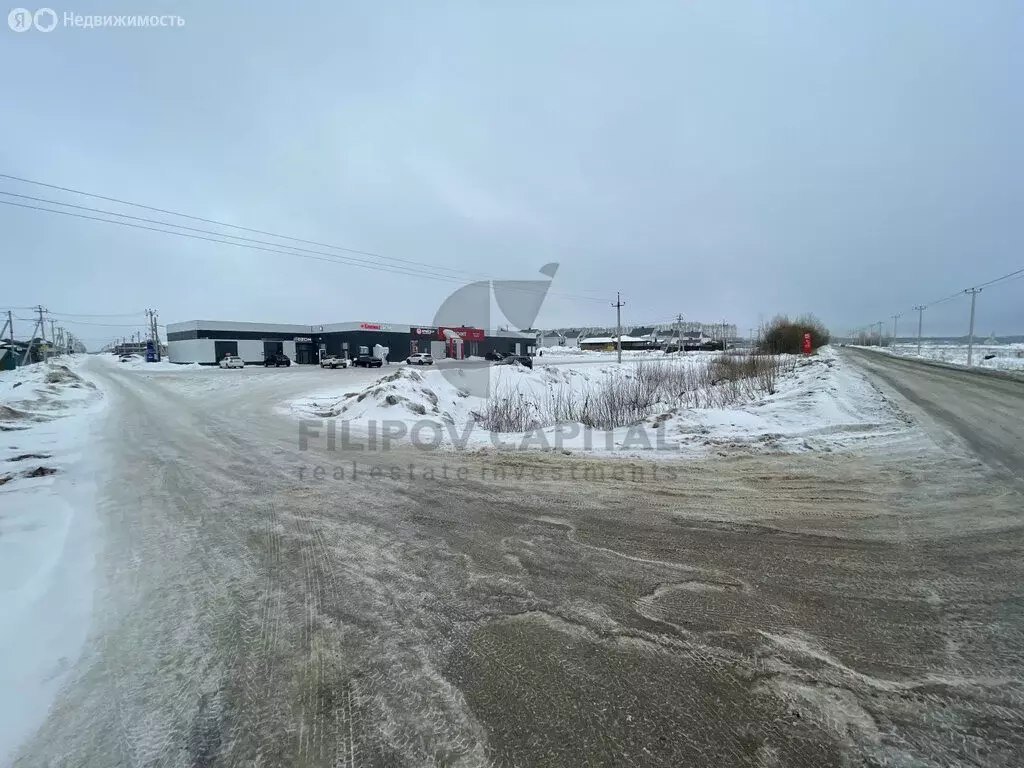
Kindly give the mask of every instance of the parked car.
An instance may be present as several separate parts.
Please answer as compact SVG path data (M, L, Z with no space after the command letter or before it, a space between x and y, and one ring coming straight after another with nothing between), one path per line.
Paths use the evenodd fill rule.
M282 366L287 367L291 365L291 361L289 357L282 353L272 353L267 355L264 362L265 367L280 367Z
M495 365L508 365L519 364L532 369L533 367L533 362L532 358L526 355L505 355L501 360L496 361Z
M347 368L349 365L349 360L344 357L331 356L329 357L325 357L320 360L320 368L327 368L336 369L339 368Z
M119 359L119 362L129 362L135 359L135 355L121 355Z
M379 358L369 355L360 355L353 360L353 365L357 367L380 367L383 365L383 361Z
M224 369L231 368L245 368L244 360L236 355L227 354L219 362L219 366Z
M410 355L405 362L411 365L432 365L434 361L431 355L427 353L418 353Z
M485 355L486 360L494 361L498 361L508 356L507 353L491 350L493 351L488 351Z

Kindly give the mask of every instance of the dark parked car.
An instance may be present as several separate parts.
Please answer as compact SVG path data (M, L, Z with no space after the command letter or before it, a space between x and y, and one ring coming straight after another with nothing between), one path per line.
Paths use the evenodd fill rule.
M497 361L501 360L506 357L507 357L507 353L502 352L498 351L488 351L485 355L485 360Z
M280 367L282 366L287 367L291 365L291 361L289 357L282 353L273 353L266 356L264 363L265 367Z
M360 355L353 360L353 365L357 367L380 367L383 365L383 361L379 358L369 355Z
M528 368L533 368L533 362L532 358L526 355L506 355L495 363L497 365L505 365L520 364Z

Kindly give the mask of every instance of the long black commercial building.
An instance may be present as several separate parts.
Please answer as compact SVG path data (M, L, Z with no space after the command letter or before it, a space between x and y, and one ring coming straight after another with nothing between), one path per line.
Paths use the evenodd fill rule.
M533 354L537 343L534 334L511 331L488 331L480 328L419 326L373 321L361 321L316 325L299 325L193 320L167 325L168 358L171 362L214 364L228 354L237 355L250 364L262 363L268 354L283 353L298 364L316 364L324 356L354 357L363 354L379 354L385 350L389 360L401 361L414 352L429 352L436 358L482 356L492 351L516 354Z

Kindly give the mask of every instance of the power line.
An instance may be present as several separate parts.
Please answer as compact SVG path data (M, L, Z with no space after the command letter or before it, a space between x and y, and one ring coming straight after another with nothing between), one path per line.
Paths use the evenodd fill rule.
M387 256L373 252L328 244L294 237L206 218L107 196L15 176L8 174L0 173L0 178L57 190L69 193L93 198L150 211L178 217L213 225L227 227L253 233L334 249L375 258L407 263L423 267L438 268L427 263ZM472 276L485 277L488 276L451 268L441 268L450 271L462 273Z
M50 311L50 314L62 317L75 317L98 318L109 318L132 317L141 316L145 315L145 311L126 313L104 314L72 313Z
M493 276L392 256L290 236L201 217L121 199L1 173L0 178L57 190L68 193L88 197L213 225L271 237L369 257L374 259L391 261L429 270L426 274L438 280L437 272L442 271L491 280ZM102 213L109 215L161 224L165 226L245 240L250 239L224 233L214 233L181 225L86 207L7 192L0 192L0 194ZM602 303L603 299L548 292L549 295ZM289 248L296 248L287 244L271 243L256 240L257 243ZM418 275L422 270L404 273ZM352 260L352 263L364 263L364 260ZM588 289L580 289L594 293L600 291ZM335 254L327 254L342 259L346 258ZM390 265L375 265L382 268Z
M98 323L75 320L65 320L64 322L69 325L79 325L101 327L138 328L142 327L142 320L138 323Z
M1024 268L1021 268L995 279L973 286L977 288L982 288L1013 279L1016 279L1017 276L1024 276ZM926 308L934 306L964 295L964 291L961 290L937 300L932 301L925 304Z
M1 199L0 204L144 230L283 255L311 259L334 264L345 264L372 270L412 276L421 279L443 282L465 284L464 279L415 271L410 268L369 263L338 255L305 249L283 244L269 243L263 245L255 244L265 242L228 234L199 230L215 237L159 227L174 227L178 229L196 229L157 220L153 220L53 201L46 201L52 204L88 210L106 215L137 219L161 226L155 227L122 220L102 218L72 211L59 210ZM550 292L546 295L601 303L602 299ZM546 293L523 286L508 283L503 288L531 293ZM236 240L252 240L252 244L221 239L227 236ZM5 195L13 194L0 192Z
M268 252L307 258L338 264L349 264L366 268L431 279L462 282L453 278L444 278L440 276L408 271L403 268L376 265L333 254L324 253L282 244L278 244L190 227L98 209L36 198L28 198L56 205L90 211L95 213L157 224L161 227L172 227L216 236L216 238L137 224L127 221L103 218L9 201L0 200L0 204L57 214L140 229L241 247L247 247ZM225 237L243 240L275 247L267 248L229 240L215 239ZM300 250L306 253L294 253L293 250ZM4 195L13 195L13 193L0 192ZM29 196L15 195L24 198Z
M324 256L341 263L365 266L403 274L419 276L425 274L435 275L437 273L402 267L391 268L387 265L379 265L364 259L359 259L278 243L178 224L150 218L137 216L99 208L79 205L43 198L4 191L0 191L0 195L53 205L135 221L161 225L160 226L236 240ZM168 234L179 234L169 230ZM108 223L117 223L115 220Z
M1019 276L1024 276L1024 267L1001 277L981 284L974 287L979 289Z

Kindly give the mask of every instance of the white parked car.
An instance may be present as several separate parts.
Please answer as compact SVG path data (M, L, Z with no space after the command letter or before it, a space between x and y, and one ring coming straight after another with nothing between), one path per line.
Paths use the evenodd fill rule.
M244 368L245 366L244 361L238 356L228 354L218 363L221 368Z
M433 365L433 359L431 355L427 353L418 353L416 354L410 355L406 362L407 364L416 365Z
M328 356L330 357L325 357L320 360L320 368L330 368L334 369L339 368L345 368L349 367L349 361L346 357Z

